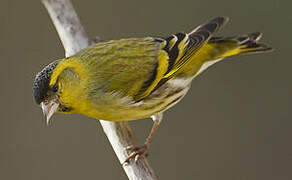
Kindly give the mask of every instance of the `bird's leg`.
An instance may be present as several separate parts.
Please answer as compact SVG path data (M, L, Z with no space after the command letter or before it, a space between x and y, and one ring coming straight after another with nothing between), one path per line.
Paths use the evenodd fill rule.
M139 147L131 146L126 149L129 150L133 151L127 158L124 162L125 163L123 164L131 162L129 161L134 158L135 159L135 163L141 156L146 155L147 155L148 150L152 141L152 139L159 125L162 120L163 116L163 113L159 113L152 116L151 117L154 123L153 124L151 131L146 140L143 146L137 146Z

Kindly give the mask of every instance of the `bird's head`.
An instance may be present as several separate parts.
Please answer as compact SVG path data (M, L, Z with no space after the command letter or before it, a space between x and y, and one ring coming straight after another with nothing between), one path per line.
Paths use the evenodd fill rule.
M35 80L33 86L33 94L35 102L41 106L47 124L49 123L50 119L55 112L64 113L73 113L75 108L84 98L84 87L83 68L81 73L81 67L80 63L70 59L64 59L55 61L48 65L40 72L36 75Z

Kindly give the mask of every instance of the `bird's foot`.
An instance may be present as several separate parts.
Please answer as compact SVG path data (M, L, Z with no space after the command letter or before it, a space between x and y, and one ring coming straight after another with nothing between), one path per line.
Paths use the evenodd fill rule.
M149 145L145 144L142 146L128 146L126 149L130 151L132 151L132 152L126 159L123 164L128 164L133 158L136 163L142 156L148 156L148 153Z

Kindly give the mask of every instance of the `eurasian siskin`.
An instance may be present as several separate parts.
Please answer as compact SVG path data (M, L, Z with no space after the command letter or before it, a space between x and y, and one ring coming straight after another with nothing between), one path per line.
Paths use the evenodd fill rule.
M253 33L241 36L229 37L212 37L229 19L225 17L218 17L205 24L198 27L188 34L184 33L178 33L165 38L145 37L147 38L133 38L100 42L82 50L73 56L52 62L37 74L33 87L35 102L41 105L47 122L55 112L66 113L79 113L97 119L112 121L127 121L151 117L155 121L152 130L144 145L138 148L131 148L135 151L125 160L128 161L135 156L145 153L149 147L152 137L162 118L163 112L176 104L185 96L189 89L193 79L211 65L229 56L259 52L265 52L273 49L263 44L257 42L261 37L261 33Z

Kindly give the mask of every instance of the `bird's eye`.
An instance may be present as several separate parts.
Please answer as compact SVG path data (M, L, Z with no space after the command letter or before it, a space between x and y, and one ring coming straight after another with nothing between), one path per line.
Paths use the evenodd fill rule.
M52 91L56 93L57 92L59 87L58 84L54 84L52 87Z

